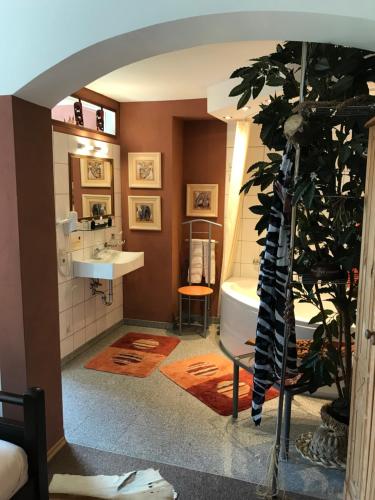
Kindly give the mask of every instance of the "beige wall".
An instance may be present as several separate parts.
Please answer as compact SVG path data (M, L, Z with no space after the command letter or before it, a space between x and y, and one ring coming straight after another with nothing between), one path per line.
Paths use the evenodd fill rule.
M262 249L256 242L259 238L255 226L260 217L249 211L248 207L252 206L257 203L257 194L259 191L259 187L253 187L247 195L241 194L240 211L240 226L233 265L233 270L232 275L238 277L257 277L259 265L258 262L260 253ZM267 160L266 154L267 149L262 143L260 137L260 126L252 124L250 128L250 138L246 164L249 166L258 161ZM226 193L228 189L234 145L235 121L228 123L227 142L226 181ZM249 176L249 174L245 174L244 182ZM228 195L226 195L226 207L227 203Z

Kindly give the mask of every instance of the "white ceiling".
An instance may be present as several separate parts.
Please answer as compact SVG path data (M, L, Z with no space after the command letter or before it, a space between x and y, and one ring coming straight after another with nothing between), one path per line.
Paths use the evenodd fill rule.
M152 101L175 100L207 97L207 87L224 80L228 79L233 70L248 63L249 59L265 55L275 50L277 41L246 41L241 42L214 44L200 46L168 53L149 58L123 67L102 77L88 85L86 87L121 102L128 101Z

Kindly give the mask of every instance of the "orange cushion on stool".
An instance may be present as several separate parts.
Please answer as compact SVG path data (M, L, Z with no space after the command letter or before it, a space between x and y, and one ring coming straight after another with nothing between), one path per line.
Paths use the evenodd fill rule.
M210 295L213 293L213 289L208 287L202 286L183 286L185 287L181 287L178 289L178 293L182 295L193 296L205 296Z

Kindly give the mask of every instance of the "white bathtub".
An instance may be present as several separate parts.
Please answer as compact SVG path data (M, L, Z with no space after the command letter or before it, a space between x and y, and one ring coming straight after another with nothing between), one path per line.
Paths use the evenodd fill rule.
M259 298L257 294L257 290L258 278L249 278L233 277L223 283L221 289L222 293L221 300L220 325L220 339L223 346L228 353L234 356L240 355L251 351L250 347L244 343L251 338L255 339L257 317L259 305ZM298 339L308 339L312 337L315 327L308 324L309 320L319 312L312 304L305 304L295 303L296 331L296 335Z
M258 278L249 278L233 277L222 284L221 290L222 292L220 318L220 342L225 352L232 358L239 355L251 352L254 348L244 343L251 338L255 340L257 316L259 305L259 298L257 294L257 290ZM297 339L307 339L312 338L316 325L308 325L309 320L319 312L314 305L295 302L296 333ZM335 386L330 387L326 386L321 388L310 396L331 400L337 397Z

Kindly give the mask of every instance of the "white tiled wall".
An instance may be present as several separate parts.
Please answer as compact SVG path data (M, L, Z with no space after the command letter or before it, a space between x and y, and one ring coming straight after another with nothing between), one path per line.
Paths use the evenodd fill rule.
M241 194L240 221L240 228L237 242L232 275L240 277L256 277L258 274L259 262L259 256L262 249L256 242L259 238L255 226L260 217L249 211L248 207L257 204L257 194L260 190L254 186L247 195ZM246 164L249 166L258 161L267 160L266 154L267 149L262 143L260 139L260 126L252 124L250 128L250 136L247 160ZM234 144L236 122L229 122L227 130L227 150L226 173L226 194L228 191L228 186L230 175ZM244 182L249 176L249 174L245 174ZM227 206L227 194L226 201L225 206Z
M77 231L69 236L65 236L61 225L56 224L56 233L58 264L59 302L60 326L60 338L61 358L66 356L88 341L123 319L123 308L122 277L114 281L113 305L105 306L99 296L91 296L90 279L72 277L71 255L78 255L91 256L94 248L104 244L114 232L116 239L122 239L119 233L122 227L121 214L120 150L120 146L97 141L92 141L76 136L54 132L53 137L55 200L56 220L66 219L70 209L69 202L69 176L68 153L86 154L93 155L91 151L85 152L78 148L77 144L82 142L99 146L103 149L95 155L114 159L114 178L115 208L114 227L95 231ZM101 280L103 286L99 289L106 291L108 281Z

